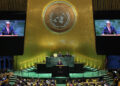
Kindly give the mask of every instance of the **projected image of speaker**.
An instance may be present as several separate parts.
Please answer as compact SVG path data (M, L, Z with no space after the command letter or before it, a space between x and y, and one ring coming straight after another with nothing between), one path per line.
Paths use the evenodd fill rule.
M25 31L26 13L24 12L16 12L12 11L14 12L0 12L0 49L1 47L0 51L0 55L6 56L7 55L21 55L23 54L24 46L24 39Z
M114 54L120 54L120 45L119 47L120 43L120 12L118 11L95 11L94 14L94 24L95 28L96 42L96 50L98 54L105 54L110 55L108 54L112 55L110 54L114 55L112 54L116 55Z

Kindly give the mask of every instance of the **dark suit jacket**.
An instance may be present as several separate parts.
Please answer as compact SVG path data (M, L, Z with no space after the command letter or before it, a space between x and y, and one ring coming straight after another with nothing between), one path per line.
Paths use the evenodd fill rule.
M56 64L58 65L63 65L62 61L61 61Z
M110 26L112 27L110 27L111 31L110 33L107 27L105 27L102 34L117 34L117 32L114 27Z
M62 54L58 54L58 57L63 57L63 55Z
M6 27L2 29L2 35L16 35L14 30L13 27L10 27L9 30L9 34L7 31Z

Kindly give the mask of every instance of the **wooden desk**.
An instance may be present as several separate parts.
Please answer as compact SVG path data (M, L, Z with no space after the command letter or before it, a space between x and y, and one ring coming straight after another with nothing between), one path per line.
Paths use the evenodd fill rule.
M100 35L103 36L120 36L120 34L103 34L105 35Z
M19 35L0 35L0 37L14 37Z

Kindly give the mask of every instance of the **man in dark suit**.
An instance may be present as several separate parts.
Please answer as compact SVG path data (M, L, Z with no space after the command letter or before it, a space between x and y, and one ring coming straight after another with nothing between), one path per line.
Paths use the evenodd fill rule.
M63 65L62 61L60 59L57 64L58 65Z
M14 30L13 27L10 26L10 22L8 20L6 23L6 28L5 26L2 30L2 35L16 35Z
M106 23L106 27L104 27L104 29L102 33L102 35L109 34L117 34L117 32L113 26L112 27L110 21L107 21Z
M65 52L67 53L63 56L68 57L72 57L69 52Z
M59 51L58 56L59 57L63 57L62 53Z

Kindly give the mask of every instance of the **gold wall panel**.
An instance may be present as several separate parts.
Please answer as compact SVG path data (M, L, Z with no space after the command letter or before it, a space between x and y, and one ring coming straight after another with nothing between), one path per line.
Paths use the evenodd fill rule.
M75 58L75 62L80 63L84 63L89 66L96 68L104 68L104 63L105 57L96 54L95 43L95 37L93 23L93 17L92 4L92 0L64 0L72 5L76 10L76 15L77 19L75 24L70 31L66 32L62 34L57 34L50 31L46 28L43 22L42 14L45 7L50 3L54 1L52 0L28 0L27 17L26 32L25 36L25 40L24 55L22 56L16 56L15 59L17 58L16 62L17 66L16 68L22 69L33 65L38 62L40 63L45 62L45 57L50 55L55 52L59 52L60 51L64 53L67 51L69 51ZM63 1L63 0L59 0L59 1Z
M0 0L0 11L26 11L27 4L27 0Z
M110 10L110 11L113 10L118 10L119 12L120 8L120 4L119 6L120 2L120 0L92 0L93 2L93 10L96 11L101 11L105 10L103 11L107 10L105 11Z

